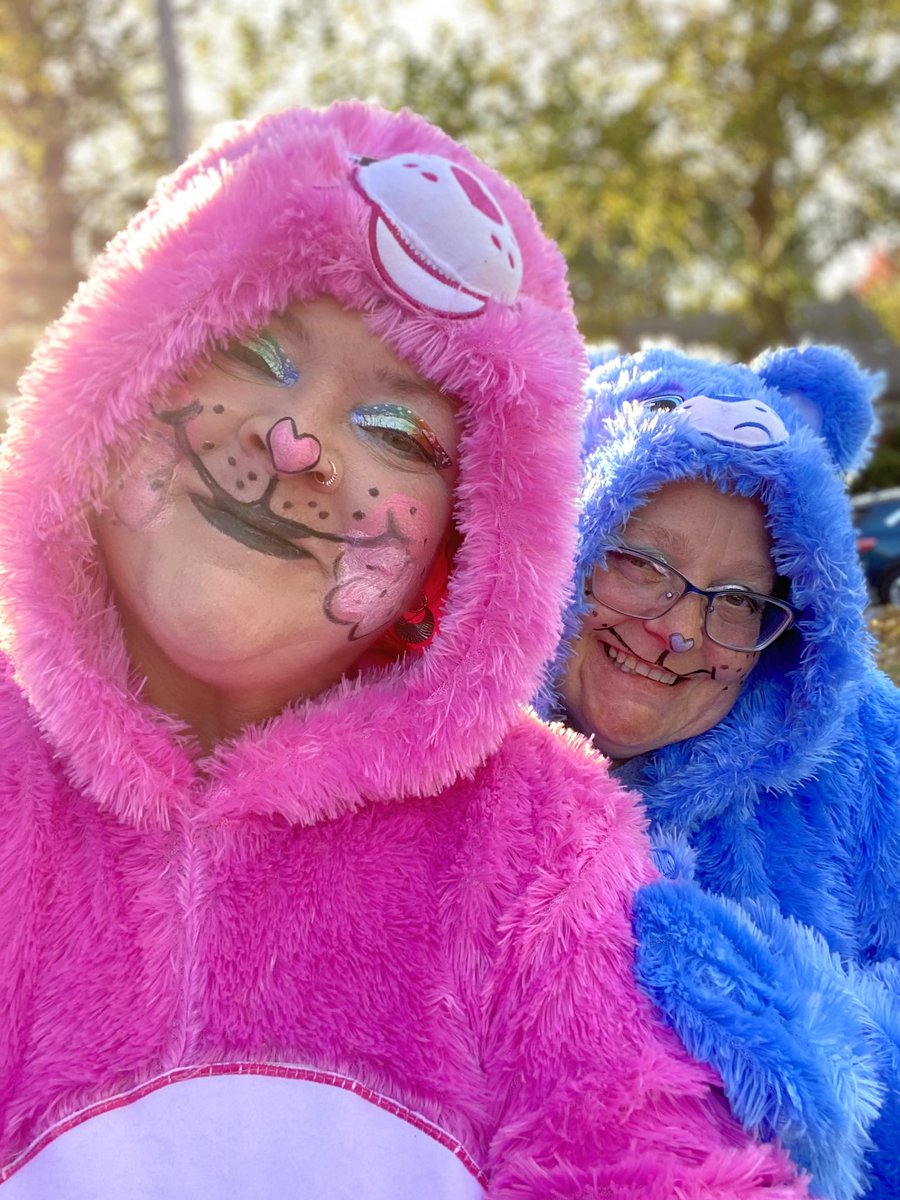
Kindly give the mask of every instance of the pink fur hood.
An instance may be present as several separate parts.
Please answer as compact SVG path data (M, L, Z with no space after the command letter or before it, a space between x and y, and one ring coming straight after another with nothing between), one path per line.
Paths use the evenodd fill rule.
M530 696L560 633L559 608L572 548L577 408L583 357L564 281L564 263L517 192L452 140L410 113L393 115L350 102L322 112L294 111L227 128L160 187L147 209L110 246L68 309L40 346L11 419L0 476L0 555L5 645L17 677L72 780L104 809L142 827L167 827L186 797L212 815L279 813L291 822L309 823L401 796L426 795L469 773L499 743L521 700ZM289 302L324 294L365 313L370 326L423 375L463 401L464 432L455 522L463 535L440 636L424 657L344 684L222 748L199 770L158 713L142 704L129 677L117 616L96 563L88 517L117 462L129 455L159 396L216 339L253 330ZM454 194L429 227L415 195L412 210L388 169L401 174L417 163L426 177L448 167L457 174L430 185ZM423 275L387 264L380 235L387 226L440 267ZM484 236L493 259L472 257L474 236ZM362 171L373 159L385 169L369 183Z
M556 643L574 533L581 354L558 253L544 240L523 200L508 185L423 121L347 103L321 113L287 113L228 131L181 169L111 248L38 352L5 443L0 504L3 624L11 671L0 687L0 1191L2 1199L246 1200L248 1196L364 1197L368 1200L584 1200L793 1200L807 1189L778 1146L755 1144L730 1117L711 1071L690 1061L633 982L632 895L652 874L639 811L587 746L523 710ZM360 312L405 360L463 402L457 523L462 536L439 635L422 656L341 684L195 763L170 722L141 700L91 535L90 512L173 380L218 336L252 331L288 302L327 293ZM436 256L431 222L442 206L404 207L404 171L448 185L463 229L476 209L490 249L474 257L458 229Z

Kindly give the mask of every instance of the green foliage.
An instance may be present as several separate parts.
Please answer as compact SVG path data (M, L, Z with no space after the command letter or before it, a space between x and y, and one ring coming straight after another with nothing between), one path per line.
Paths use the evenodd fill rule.
M0 7L0 180L5 185L0 191L0 305L5 316L0 332L0 394L10 391L38 330L58 313L82 275L88 260L125 218L145 198L163 164L164 110L160 103L155 30L145 10L113 0L5 0Z
M726 349L742 356L785 338L792 315L817 292L821 271L846 247L876 231L887 244L898 239L891 180L898 161L897 39L900 0L573 0L457 0L447 19L419 0L269 0L177 0L175 16L197 138L214 122L278 107L355 95L415 108L492 161L520 185L567 256L579 315L588 338L627 341L634 320L670 313L725 312ZM36 328L56 314L94 251L146 197L156 176L167 167L164 94L153 0L4 0L0 8L0 223L0 393L6 389ZM895 301L866 298L879 312Z
M593 338L622 336L629 319L669 311L725 310L734 313L732 350L745 356L786 336L791 316L815 294L820 271L845 247L892 217L889 183L898 148L896 40L890 38L900 13L897 0L665 0L563 0L552 6L532 0L498 0L468 6L469 18L436 26L424 44L398 31L389 52L321 59L307 83L322 101L346 93L371 94L391 105L407 103L486 154L521 185L568 256L584 331Z

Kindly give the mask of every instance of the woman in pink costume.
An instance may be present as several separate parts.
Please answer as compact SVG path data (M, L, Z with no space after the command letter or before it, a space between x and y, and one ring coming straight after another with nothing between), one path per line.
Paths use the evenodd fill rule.
M0 702L4 752L0 777L0 1200L285 1197L457 1200L466 1197L797 1197L807 1190L780 1149L749 1142L729 1115L712 1072L691 1062L638 994L632 979L631 895L650 876L640 816L591 755L522 709L556 643L574 539L581 353L559 258L518 193L459 146L417 118L346 103L322 112L293 111L227 129L183 166L115 242L37 352L5 440L0 499L3 637L8 661Z

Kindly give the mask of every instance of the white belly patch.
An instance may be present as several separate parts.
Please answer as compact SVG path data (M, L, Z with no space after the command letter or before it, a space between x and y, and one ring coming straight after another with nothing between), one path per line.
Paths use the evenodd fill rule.
M486 1180L459 1141L425 1118L348 1078L303 1067L260 1064L228 1064L175 1071L65 1118L0 1171L0 1195L3 1200L322 1200L475 1200L483 1196Z

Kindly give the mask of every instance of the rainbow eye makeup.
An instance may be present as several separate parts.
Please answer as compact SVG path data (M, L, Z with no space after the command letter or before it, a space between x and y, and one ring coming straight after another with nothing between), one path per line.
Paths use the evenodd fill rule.
M299 381L299 372L294 364L284 351L275 338L268 334L264 333L255 338L248 340L242 344L260 359L283 386L292 386Z
M267 333L261 333L257 337L233 341L223 350L220 365L227 364L246 369L239 373L245 378L247 368L256 376L285 387L293 386L299 379L298 369L273 336Z
M371 431L384 431L383 440L391 449L406 457L419 458L439 470L450 469L453 464L434 432L426 422L411 410L402 405L386 404L365 407L354 411L352 415L353 424L359 428Z

